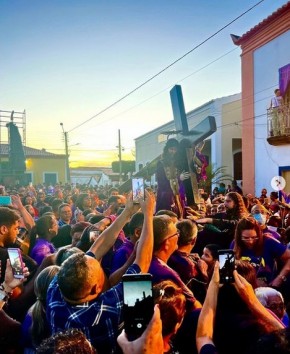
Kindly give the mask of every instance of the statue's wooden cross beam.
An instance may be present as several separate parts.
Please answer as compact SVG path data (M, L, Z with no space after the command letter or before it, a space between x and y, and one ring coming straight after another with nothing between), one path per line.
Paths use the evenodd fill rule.
M192 168L192 162L194 158L195 151L194 147L201 142L214 133L217 129L216 124L215 117L211 116L207 117L189 131L187 119L186 115L181 87L180 85L175 85L170 92L171 101L176 131L166 131L161 133L165 135L180 134L183 136L187 137L191 136L192 147L186 149L189 170L191 177L191 184L193 192L195 203L200 203L200 197L198 192L198 188L197 177L195 172Z

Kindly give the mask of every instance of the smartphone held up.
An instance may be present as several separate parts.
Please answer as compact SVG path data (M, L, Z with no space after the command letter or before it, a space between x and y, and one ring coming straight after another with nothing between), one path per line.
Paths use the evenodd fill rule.
M233 271L235 270L235 260L234 251L229 249L225 249L227 250L219 250L218 253L219 259L219 263L220 283L222 284L229 283L233 283L234 281Z
M124 323L125 331L129 340L133 340L141 336L151 319L153 315L154 309L154 303L152 289L152 274L126 274L122 276L123 285L124 307Z
M139 199L144 200L145 194L144 178L132 178L132 186L133 202L137 204L138 202L139 204Z
M8 253L14 277L15 278L19 279L23 279L24 277L24 273L23 268L24 270L24 265L22 259L21 250L18 248L8 248Z
M6 196L2 195L0 197L0 206L4 206L11 205L12 203L12 201L11 196L5 195Z

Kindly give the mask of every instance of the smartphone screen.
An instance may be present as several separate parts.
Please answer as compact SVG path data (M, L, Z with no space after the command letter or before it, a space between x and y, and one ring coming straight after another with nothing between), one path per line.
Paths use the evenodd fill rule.
M142 178L132 178L132 188L133 198L133 202L138 203L139 198L144 199L145 192L144 189L144 179Z
M100 231L94 230L96 231L90 231L90 235L89 233L90 238L90 242L94 242L99 236L100 235Z
M122 277L123 283L124 309L124 323L125 331L129 340L133 340L141 336L151 319L153 315L154 309L154 302L152 292L152 274L126 274Z
M219 250L218 253L219 257L219 261L220 283L230 283L234 282L233 272L235 268L235 259L233 250Z
M8 248L8 253L12 269L14 277L15 278L20 278L18 279L24 278L23 267L23 263L22 259L21 250L17 248Z
M0 205L10 205L12 204L11 197L12 196L0 196Z

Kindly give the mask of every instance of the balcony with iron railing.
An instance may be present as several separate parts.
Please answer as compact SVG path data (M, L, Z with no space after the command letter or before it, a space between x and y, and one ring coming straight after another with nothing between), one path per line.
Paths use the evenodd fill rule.
M290 144L290 104L285 104L278 107L271 108L267 109L267 140L269 144L277 146L282 145Z

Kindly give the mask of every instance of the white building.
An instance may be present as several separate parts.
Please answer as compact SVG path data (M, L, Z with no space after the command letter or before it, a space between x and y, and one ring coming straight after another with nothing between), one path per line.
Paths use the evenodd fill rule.
M265 188L269 191L273 190L271 183L272 178L276 176L283 176L287 182L285 190L290 192L290 74L290 1L240 37L236 36L234 43L241 46L242 52L241 58L242 62L242 94L243 144L242 148L243 154L243 186L244 192L260 195L261 188ZM267 111L276 88L280 88L285 104L283 109L285 122L287 126L283 133L270 137L267 121L270 117Z
M207 139L202 153L208 157L210 162L216 167L226 166L227 170L226 173L231 175L235 179L240 180L242 175L242 168L241 163L242 159L241 154L242 145L241 140L241 128L239 124L241 120L241 94L236 94L212 100L193 110L186 114L188 123L189 131L208 116L214 116L216 120L217 130L214 134ZM135 139L136 155L136 172L141 169L162 153L167 137L162 132L175 130L175 125L173 120ZM182 135L177 135L178 140L182 139ZM155 181L153 176L151 182L153 185Z
M76 184L76 183L85 185L94 186L112 186L116 183L113 181L112 174L112 170L107 168L106 168L81 167L83 168L72 168L70 169L71 179L71 183Z

